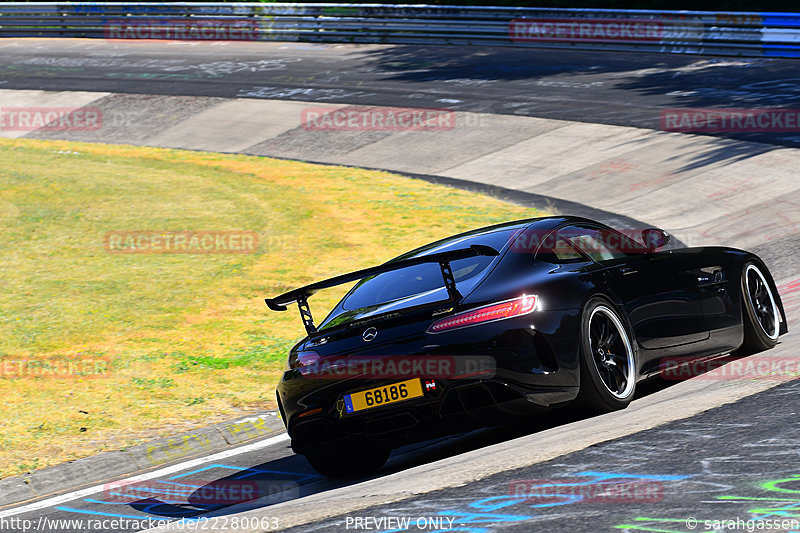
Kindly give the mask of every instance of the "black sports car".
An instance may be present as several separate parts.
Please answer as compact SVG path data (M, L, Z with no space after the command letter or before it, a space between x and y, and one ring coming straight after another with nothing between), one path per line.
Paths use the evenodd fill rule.
M641 231L642 244L627 234L584 218L556 216L505 223L456 235L413 250L384 264L315 283L265 301L272 310L285 312L287 304L297 302L308 335L290 351L288 366L277 388L278 405L295 451L306 456L314 468L328 476L363 474L380 468L393 447L467 429L472 425L490 425L575 401L600 412L624 408L632 400L638 379L658 372L666 358L704 357L740 351L753 352L772 348L788 327L775 284L763 261L751 253L721 246L657 251L670 241L669 233L655 228ZM306 299L318 290L356 281L354 286L319 325L315 325Z

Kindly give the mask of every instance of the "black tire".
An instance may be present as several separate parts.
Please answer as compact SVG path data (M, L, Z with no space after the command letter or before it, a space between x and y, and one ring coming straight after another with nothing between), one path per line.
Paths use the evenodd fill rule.
M608 412L625 408L634 397L637 377L636 354L636 345L626 321L606 298L595 297L588 302L581 316L580 333L580 391L576 402L583 408L596 412Z
M754 262L746 262L743 268L741 279L742 301L742 316L744 336L743 344L736 353L740 355L747 355L771 349L777 344L780 330L780 313L775 295L766 277L762 271L764 267Z
M367 476L376 472L384 465L390 454L390 450L377 446L366 449L362 448L347 451L328 449L320 449L308 452L304 455L309 463L318 473L330 478L350 478Z

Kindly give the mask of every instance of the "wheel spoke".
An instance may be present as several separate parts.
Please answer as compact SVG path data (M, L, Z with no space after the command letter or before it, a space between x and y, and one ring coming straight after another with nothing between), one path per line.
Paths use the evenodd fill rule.
M627 387L629 367L628 369L628 361L626 357L622 355L611 355L615 363L612 367L613 371L617 374L619 378L617 382L618 386L617 392L620 393Z
M625 390L628 380L626 373L628 369L627 359L624 355L620 355L608 352L606 354L607 358L600 360L602 371L604 375L603 380L610 390L618 394Z
M759 285L760 281L757 275L751 273L748 274L748 282L749 291L750 295L754 300L758 298L759 289Z
M610 327L611 325L609 324L607 336L605 342L606 346L610 347L616 344L621 339L619 333L615 327Z
M604 373L607 375L604 381L610 390L614 392L619 393L619 383L616 375L612 368L604 367Z
M759 320L765 331L770 335L771 335L774 330L774 318L771 312L764 310L759 315Z
M600 322L601 326L600 333L599 343L605 345L607 342L607 338L609 329L607 320L603 317Z
M618 366L613 366L613 371L615 378L617 389L616 388L617 393L621 393L625 388L627 384L627 378L625 372Z
M608 346L609 351L615 353L624 354L619 356L625 359L625 345L623 339L619 333L617 332L614 336L613 340Z
M600 321L594 320L590 326L590 339L592 342L592 348L596 348L600 343L602 339L601 332L599 331L601 327L598 323Z
M756 294L757 296L760 300L766 297L768 297L766 287L759 277L757 290Z
M614 352L609 354L614 362L615 366L622 368L627 368L628 364L626 355Z

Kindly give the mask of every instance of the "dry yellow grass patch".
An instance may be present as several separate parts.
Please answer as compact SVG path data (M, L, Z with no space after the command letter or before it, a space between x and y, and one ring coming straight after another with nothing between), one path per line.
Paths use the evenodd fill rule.
M274 406L274 386L289 348L304 334L297 312L271 313L262 298L326 277L383 262L407 250L458 231L540 214L536 211L480 195L384 173L236 155L40 140L0 140L0 222L0 370L6 369L0 381L0 478L110 449L119 449L147 439ZM106 232L127 230L183 231L249 230L260 236L255 254L110 254L102 245ZM66 378L12 376L19 361L57 356L73 361L108 360L107 373ZM341 291L328 291L310 301L319 318L333 304Z

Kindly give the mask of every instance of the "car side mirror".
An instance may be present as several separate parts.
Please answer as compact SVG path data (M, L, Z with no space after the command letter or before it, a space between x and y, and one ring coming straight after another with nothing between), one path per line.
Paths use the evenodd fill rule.
M653 252L667 245L671 239L671 235L667 232L663 230L654 228L650 228L642 231L642 239L646 248L651 252Z

